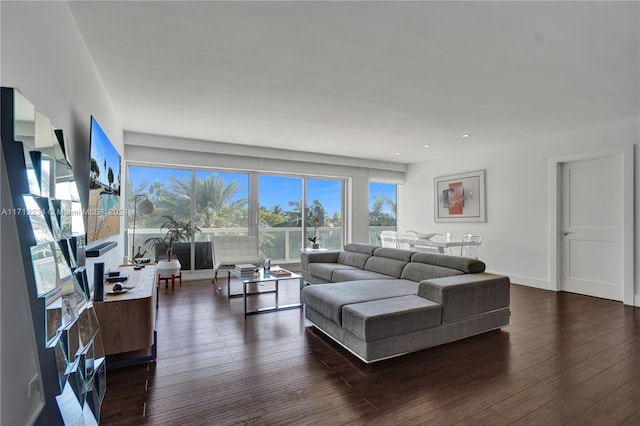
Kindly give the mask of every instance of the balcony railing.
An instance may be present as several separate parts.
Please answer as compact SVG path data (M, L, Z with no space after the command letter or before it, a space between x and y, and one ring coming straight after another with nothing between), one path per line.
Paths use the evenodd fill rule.
M264 256L271 259L272 264L278 264L299 263L303 245L301 228L295 227L283 228L259 228L259 239L260 249ZM144 243L148 238L165 236L165 231L157 228L140 228L136 227L135 245L129 242L129 248L134 245L136 253L139 246L142 254L146 251L145 256L154 260L155 254L153 249ZM318 232L320 239L320 247L330 249L341 249L344 244L341 228L329 227L319 227ZM236 235L248 235L248 228L201 228L201 232L196 236L196 242L211 241L213 236ZM306 235L311 236L315 234L315 230L308 230ZM304 247L310 247L311 243L305 238ZM196 259L196 266L206 263ZM183 265L183 269L189 270L191 265ZM129 229L129 235L133 232Z

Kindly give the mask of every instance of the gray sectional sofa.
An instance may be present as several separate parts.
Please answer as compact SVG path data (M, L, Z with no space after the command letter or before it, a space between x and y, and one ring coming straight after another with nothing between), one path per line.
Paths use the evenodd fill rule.
M509 322L510 280L505 276L485 273L485 263L475 259L360 244L347 244L343 251L320 252L306 252L302 254L302 274L306 284L303 290L305 316L312 324L365 362L373 362L457 340L506 326Z

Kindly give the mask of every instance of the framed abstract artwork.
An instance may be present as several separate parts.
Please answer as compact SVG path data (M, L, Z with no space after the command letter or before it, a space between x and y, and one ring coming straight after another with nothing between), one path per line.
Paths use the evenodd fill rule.
M481 170L453 175L434 177L434 204L435 208L434 217L435 222L486 222L485 195L485 170Z

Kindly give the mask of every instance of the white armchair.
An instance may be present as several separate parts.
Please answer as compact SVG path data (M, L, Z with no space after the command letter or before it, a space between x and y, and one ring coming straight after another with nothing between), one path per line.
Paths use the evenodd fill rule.
M232 268L239 264L262 264L264 258L259 251L258 240L257 236L214 236L212 240L213 266L214 275L213 282L217 284L217 275L219 270Z

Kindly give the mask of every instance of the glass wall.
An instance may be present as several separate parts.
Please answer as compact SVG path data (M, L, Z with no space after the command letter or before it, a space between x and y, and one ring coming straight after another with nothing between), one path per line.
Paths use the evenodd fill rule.
M298 263L302 249L311 249L314 237L322 249L337 249L344 245L343 217L345 184L341 179L326 179L259 174L225 172L196 169L181 169L130 165L128 169L127 192L129 243L129 256L143 256L155 261L166 257L166 247L154 243L154 238L162 238L166 233L166 229L161 229L168 216L179 221L189 221L197 230L192 242L174 245L173 252L180 261L183 270L212 268L211 240L214 235L258 235L262 253L277 263ZM134 229L134 198L138 205L146 197L156 206L151 215L137 210ZM259 187L252 199L249 182L256 182Z
M319 249L337 249L343 247L344 233L342 222L344 201L344 180L323 179L283 176L260 175L259 180L259 223L260 247L263 253L275 262L298 262L302 249L312 249L315 243Z
M158 243L165 237L167 230L166 224L169 217L179 222L190 222L195 231L193 247L190 241L176 243L173 247L173 253L181 263L183 270L212 268L212 260L210 240L213 235L247 235L249 226L248 217L248 174L240 174L151 167L128 166L127 190L129 241L129 256L146 257L156 261L166 257L166 245ZM154 205L154 211L150 214L139 212L134 208L134 199L138 204L147 197Z
M308 207L308 219L306 225L307 246L312 247L309 243L315 237L317 242L321 248L332 249L339 249L343 247L344 243L343 221L344 201L344 181L340 180L318 179L306 179L306 196Z
M375 245L380 245L379 235L383 231L388 230L397 231L397 185L394 184L370 182L369 187L369 243Z
M232 173L195 170L194 175L194 188L193 223L201 230L195 236L195 269L212 269L212 237L218 235L249 235L249 213L248 209L249 191L249 175L245 173Z
M149 258L153 261L164 258L166 249L160 245L153 245L150 240L154 238L162 238L167 231L161 228L168 215L179 221L187 221L191 219L191 185L192 175L191 170L147 167L128 167L127 192L128 234L128 258L137 257ZM145 214L142 209L138 212L134 205L144 201L146 196L154 205L154 210L152 214ZM190 260L184 267L190 267ZM190 259L190 249L186 256ZM134 229L134 213L135 215L135 232ZM183 259L179 259L183 263Z
M260 249L265 256L271 258L274 263L284 262L295 258L299 259L301 245L303 225L303 214L302 209L303 201L303 178L297 177L261 175L259 179L259 233Z

